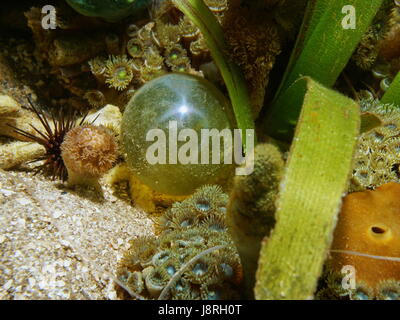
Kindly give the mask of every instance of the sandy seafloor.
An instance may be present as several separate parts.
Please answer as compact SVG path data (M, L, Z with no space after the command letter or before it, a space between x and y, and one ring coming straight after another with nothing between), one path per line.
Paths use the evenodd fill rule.
M111 190L103 186L103 197L86 189L71 190L40 175L35 176L28 172L0 171L0 299L117 299L112 278L115 274L117 263L129 245L129 240L135 237L153 234L153 223L144 212L135 208L127 202L116 197Z

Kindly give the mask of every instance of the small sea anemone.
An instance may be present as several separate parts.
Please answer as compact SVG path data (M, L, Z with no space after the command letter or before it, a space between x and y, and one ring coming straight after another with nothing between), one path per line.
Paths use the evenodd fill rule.
M377 299L380 300L400 300L400 281L386 280L380 283L377 289Z
M179 44L175 44L166 48L165 55L165 62L169 67L173 67L178 65L184 61L187 61L189 66L190 66L190 61L188 57L187 58L187 53L185 49L180 45Z
M349 292L349 296L351 300L372 300L374 297L374 293L372 289L367 285L361 281L359 281L356 285L355 289L354 289Z
M103 93L99 90L90 90L85 93L84 97L92 107L101 107L105 105L106 101L106 100Z
M157 251L159 243L157 239L153 237L139 237L141 238L136 238L130 241L130 248L125 256L130 258L127 260L123 260L123 264L124 266L128 265L132 265L132 262L136 262L143 268L150 264L153 256Z
M163 68L163 65L164 59L160 54L156 48L148 48L144 53L143 57L144 59L144 66L152 70L159 70Z
M168 281L170 277L166 271L160 268L147 267L151 268L148 272L142 271L146 274L144 278L147 291L152 298L157 298L168 282Z
M132 58L140 58L143 56L144 48L143 42L140 39L136 38L131 38L127 43L126 47L129 54Z
M221 232L226 231L226 228L225 215L214 215L205 218L200 225L202 227L209 230L217 231Z
M215 277L216 275L209 260L210 259L202 258L198 260L192 265L192 266L188 268L188 270L185 274L184 280L185 279L192 283L197 284L207 283Z
M132 290L138 294L141 294L144 289L144 280L141 272L135 271L134 272L130 272L125 280L129 287L133 289Z
M152 44L153 40L152 40L154 32L153 31L155 24L154 22L150 22L148 23L139 29L137 35L140 40L144 43L146 47Z
M212 213L216 215L225 215L226 211L226 206L228 201L228 197L224 192L223 194L222 188L216 185L206 185L197 190L193 196L192 195L191 200L189 203L198 213L204 215L208 215Z
M188 40L193 40L197 38L200 34L200 31L188 17L184 15L180 20L178 25L180 30L179 30L181 35L183 39Z
M172 257L171 251L166 249L158 252L153 256L151 261L154 266L160 266Z
M176 65L171 67L171 71L174 72L182 72L195 75L200 76L200 73L191 68L189 60L183 59Z
M130 24L126 29L126 34L130 37L136 37L139 30L139 27L135 24Z
M161 46L165 47L169 46L173 44L179 43L181 37L180 33L180 29L178 25L169 24L165 24L161 22L158 22L156 26L156 37L157 41Z
M205 0L205 4L208 6L211 11L215 13L218 12L222 12L228 9L228 1L226 0Z
M88 61L88 63L90 67L91 72L95 75L100 75L105 73L106 69L106 67L107 59L103 57L99 56Z
M400 184L391 182L384 185L372 191L355 192L345 196L334 235L332 246L332 259L329 263L330 268L335 272L340 272L343 266L350 265L354 267L356 272L356 281L361 283L376 296L382 291L380 287L383 281L400 281L400 265L397 261L381 260L349 253L344 251L358 252L368 255L374 255L394 257L400 257Z
M132 62L124 55L118 56L112 56L107 60L106 65L105 75L106 79L106 83L111 87L121 91L122 90L126 89L132 80L134 76L134 70L132 66Z
M141 71L141 81L146 82L166 74L166 70L162 69L163 68L155 69L151 67L144 67Z
M181 264L180 259L174 255L173 255L167 259L167 260L160 264L160 268L164 269L168 274L168 275L172 277L178 270Z
M190 214L200 223L204 220L209 217L215 216L219 216L225 218L226 208L228 197L222 190L220 186L214 185L207 185L200 188L189 198L179 203L174 204L172 208L170 209L171 213L170 214L173 219L180 216Z
M192 227L197 225L198 223L198 218L192 212L188 211L179 211L171 217L172 221L171 228L174 230L180 230Z
M103 127L91 125L83 125L69 130L66 134L61 146L61 156L68 170L68 175L69 181L85 179L98 178L111 168L117 159L117 145L113 134Z
M203 58L208 56L209 54L209 50L206 42L203 36L201 34L196 40L191 42L190 45L190 51L193 56L199 58Z

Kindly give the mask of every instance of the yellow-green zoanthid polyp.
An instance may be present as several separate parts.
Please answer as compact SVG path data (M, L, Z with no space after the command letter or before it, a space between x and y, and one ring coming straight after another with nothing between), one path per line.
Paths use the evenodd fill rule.
M192 193L198 187L207 183L213 183L226 176L232 166L233 159L232 155L233 143L229 143L230 138L224 139L219 137L224 135L233 137L231 109L228 99L209 81L199 77L181 73L171 73L157 78L143 85L135 94L128 103L125 109L122 122L122 137L128 164L134 174L144 183L156 191L167 194L183 195Z

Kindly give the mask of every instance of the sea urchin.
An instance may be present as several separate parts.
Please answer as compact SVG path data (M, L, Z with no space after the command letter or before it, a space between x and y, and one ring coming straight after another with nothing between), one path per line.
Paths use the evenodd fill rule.
M45 154L31 161L31 162L35 162L44 160L45 162L36 168L35 175L39 172L48 172L54 181L57 178L65 181L68 176L67 170L61 155L61 145L67 132L77 125L82 125L85 120L85 116L78 124L75 120L75 114L70 113L66 115L62 113L58 120L53 113L51 116L51 122L46 118L42 111L35 108L29 97L28 98L30 105L27 109L33 112L37 117L41 123L45 131L41 131L32 125L30 125L39 135L35 135L23 130L9 124L17 133L34 142L36 142L44 146L46 150Z
M82 184L98 186L97 179L110 169L116 160L118 155L117 144L113 133L104 127L92 125L96 118L89 123L85 122L86 115L79 121L75 121L75 114L67 113L67 115L63 114L57 120L53 113L50 122L43 113L35 108L29 99L30 105L29 110L35 113L45 130L41 131L32 125L31 126L39 135L32 134L16 127L12 126L15 131L25 137L44 146L46 151L44 155L36 158L32 162L43 160L46 161L36 169L35 174L41 171L45 171L50 172L52 179L58 178L64 181L68 179L69 185L78 184Z

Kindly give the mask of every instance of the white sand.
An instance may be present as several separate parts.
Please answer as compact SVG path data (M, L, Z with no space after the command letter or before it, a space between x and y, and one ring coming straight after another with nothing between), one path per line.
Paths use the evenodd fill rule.
M109 276L115 274L115 268L131 238L153 234L152 222L145 213L136 209L126 202L114 196L111 190L103 186L104 199L84 188L75 191L65 188L61 184L42 177L23 172L7 172L0 170L0 299L116 299L114 282Z

